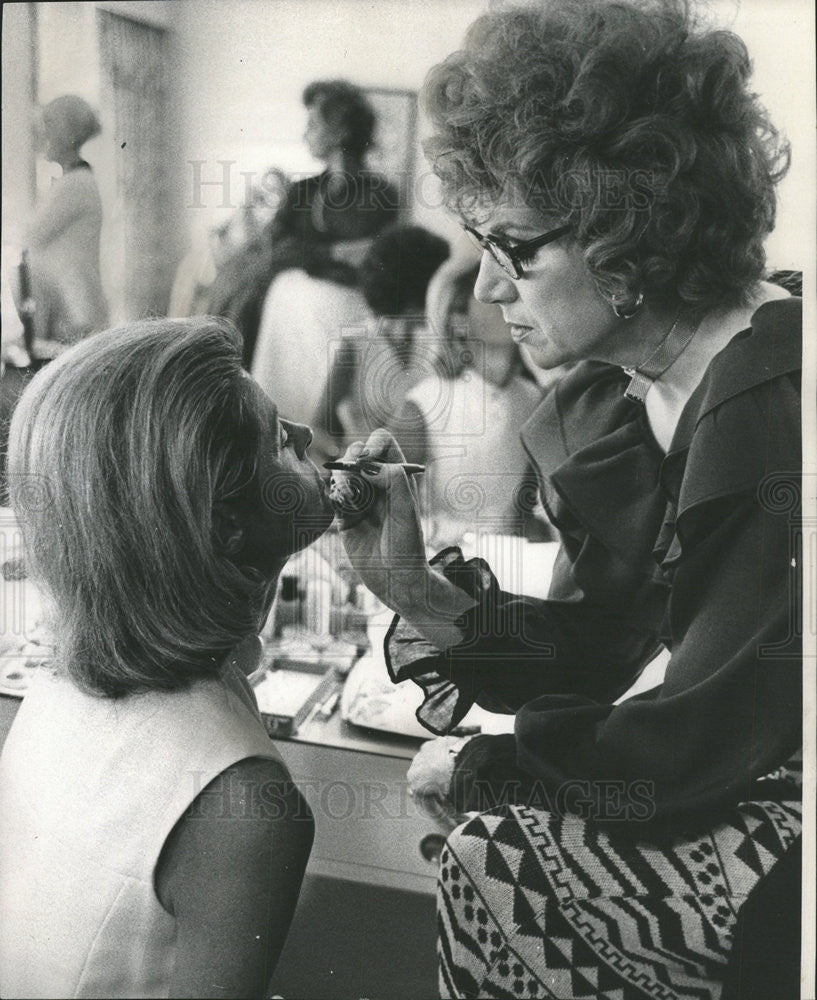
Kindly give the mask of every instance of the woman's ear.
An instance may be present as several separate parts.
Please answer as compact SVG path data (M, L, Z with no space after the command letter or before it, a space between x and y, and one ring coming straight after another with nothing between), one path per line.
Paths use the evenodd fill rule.
M215 543L220 552L225 555L231 557L241 552L246 542L246 529L235 507L227 502L219 502L213 506L212 521L212 532Z

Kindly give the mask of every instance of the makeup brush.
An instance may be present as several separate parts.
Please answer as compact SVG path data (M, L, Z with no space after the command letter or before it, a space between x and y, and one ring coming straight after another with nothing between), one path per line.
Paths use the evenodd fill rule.
M351 462L342 460L325 462L322 466L328 470L334 470L354 472L364 471L367 466L379 467L386 463L366 458ZM404 469L407 474L417 474L425 471L425 466L419 464L407 463L392 463L397 464Z

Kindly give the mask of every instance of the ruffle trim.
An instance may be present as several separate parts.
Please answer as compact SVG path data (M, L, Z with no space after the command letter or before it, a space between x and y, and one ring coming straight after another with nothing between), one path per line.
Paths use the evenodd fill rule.
M385 637L384 654L388 672L393 684L412 679L423 691L425 698L415 715L420 724L436 735L445 735L465 717L479 692L477 684L464 685L460 677L455 684L452 664L449 678L440 675L439 666L446 653L430 642L399 615L395 615ZM478 602L456 620L455 625L464 630L465 638L475 633L484 607L496 604L499 594L498 584L486 562L479 558L465 560L459 547L449 547L437 554L429 564L442 570L444 576Z

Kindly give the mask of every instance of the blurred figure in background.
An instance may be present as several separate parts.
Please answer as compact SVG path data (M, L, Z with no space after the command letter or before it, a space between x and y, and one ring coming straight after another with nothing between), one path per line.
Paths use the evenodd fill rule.
M381 175L365 169L366 150L372 145L376 122L374 109L359 88L344 80L314 81L304 90L303 101L307 109L307 120L304 141L313 157L324 162L327 168L318 175L302 179L293 185L276 221L277 235L290 235L307 244L324 243L371 238L387 226L397 221L399 202L397 190Z
M426 292L432 276L449 256L449 245L444 239L419 226L395 226L383 233L374 241L360 268L360 289L371 314L364 336L346 336L335 351L324 396L312 420L317 442L331 454L337 454L343 442L367 435L376 427L393 425L411 387L435 371L434 341L428 336L425 311Z
M304 139L313 157L326 163L326 169L318 175L292 183L278 212L261 235L219 270L210 293L208 312L230 318L239 328L244 339L244 365L252 369L257 342L279 336L278 325L289 318L264 302L275 279L289 269L298 268L311 278L352 289L357 285L357 269L373 237L398 218L399 195L383 176L365 169L365 154L372 141L376 120L374 111L361 90L344 80L312 82L303 93L308 116Z
M255 298L255 285L243 282L247 272L255 274L259 264L266 271L268 264L269 227L284 199L288 185L286 175L275 166L264 171L260 184L253 187L249 201L242 205L228 220L208 231L204 240L190 250L179 265L174 282L168 314L172 317L185 317L213 312L235 320L241 316L247 299ZM217 309L213 310L211 303L214 299L214 282L220 277L221 298ZM250 367L253 344L245 338L244 367Z
M280 407L297 421L309 423L315 413L322 409L321 400L325 390L334 345L351 332L363 333L371 317L359 287L308 273L301 267L288 267L273 280L264 300L258 336L251 367L252 374L267 393L273 393ZM316 445L321 453L325 450L322 435L316 426Z
M405 404L392 429L409 460L428 466L420 489L423 512L428 518L427 536L436 548L461 542L464 532L481 527L494 533L522 534L537 492L518 430L537 406L544 392L526 368L497 305L477 301L472 293L480 265L472 257L455 259L443 265L432 278L427 295L428 324L435 339L435 371L407 392Z
M99 256L102 209L99 193L90 165L81 157L82 145L101 131L97 115L83 99L74 95L64 95L53 100L42 109L38 124L39 139L44 157L62 167L62 176L54 181L47 198L37 211L25 237L34 311L34 329L40 356L50 350L42 342L70 343L104 327L107 321L107 307L101 285ZM57 353L59 347L53 346L50 353Z

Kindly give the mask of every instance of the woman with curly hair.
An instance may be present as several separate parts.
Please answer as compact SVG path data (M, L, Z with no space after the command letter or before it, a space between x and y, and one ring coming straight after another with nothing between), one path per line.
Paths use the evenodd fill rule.
M397 612L385 649L393 679L417 681L427 696L417 715L433 733L447 734L473 703L516 715L514 735L431 740L419 752L409 775L415 791L446 798L455 809L483 811L453 832L442 857L439 883L440 981L444 996L721 998L732 948L741 955L741 920L781 871L796 872L800 818L801 683L796 550L791 528L800 488L800 300L764 281L764 242L775 219L775 184L787 167L787 150L749 86L751 65L744 45L734 34L700 25L684 0L563 0L494 10L474 22L461 49L431 71L424 93L435 132L427 147L450 204L483 252L475 297L499 304L512 333L542 368L576 363L520 430L562 545L546 601L502 592L487 565L449 548L428 563L413 497L393 440L382 430L348 450L389 461L361 472L375 498L368 517L350 519L343 533L348 553L370 588ZM662 648L670 653L662 685L631 698L621 698ZM775 984L777 999L799 980L794 958ZM800 935L789 925L784 940L795 955ZM743 979L741 1000L756 987ZM794 915L797 899L781 902Z

